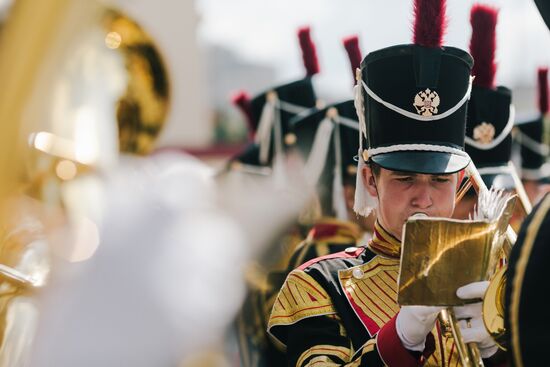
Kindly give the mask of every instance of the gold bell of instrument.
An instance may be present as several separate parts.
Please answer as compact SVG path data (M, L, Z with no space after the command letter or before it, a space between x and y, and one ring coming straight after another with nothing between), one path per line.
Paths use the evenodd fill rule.
M506 267L503 267L496 272L491 281L486 291L482 310L484 323L487 330L499 348L503 350L507 350L506 341L506 330L504 326L504 307L505 301L504 294L506 286L507 277L506 276Z
M159 134L165 122L169 107L170 88L168 74L160 53L151 37L135 22L118 10L108 9L105 12L103 25L107 33L105 40L107 47L119 50L124 56L128 80L125 92L118 100L116 114L118 125L119 152L146 155L153 150L155 141Z
M84 260L92 256L99 242L99 238L88 238L83 249L71 240L61 242L59 233L68 226L74 232L82 222L95 229L98 185L97 171L115 169L121 152L142 155L150 153L168 112L170 93L168 74L159 51L150 36L135 22L119 11L107 8L97 1L43 0L19 0L13 4L0 32L0 79L4 82L0 92L0 150L0 295L0 367L27 365L39 317L39 309L36 291L46 285L51 272L54 256L71 261Z

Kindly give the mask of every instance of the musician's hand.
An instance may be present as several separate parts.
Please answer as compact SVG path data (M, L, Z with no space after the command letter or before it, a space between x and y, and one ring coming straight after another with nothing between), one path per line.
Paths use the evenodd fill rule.
M397 333L404 347L409 350L416 351L423 351L425 347L425 343L426 337L434 327L438 313L444 308L440 307L416 306L402 306L399 312L396 321L396 325Z
M477 343L481 354L482 358L490 358L498 349L498 348L485 327L482 317L482 302L478 302L462 306L458 306L453 308L460 327L463 339L465 343L473 342ZM456 293L459 298L467 300L475 299L479 299L483 300L486 290L489 284L488 280L480 282L474 282L459 288Z

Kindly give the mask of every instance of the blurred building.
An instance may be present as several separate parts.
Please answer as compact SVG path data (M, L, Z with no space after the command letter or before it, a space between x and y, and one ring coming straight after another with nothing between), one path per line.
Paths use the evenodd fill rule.
M271 87L275 81L275 71L273 66L256 63L244 60L232 50L227 47L216 45L207 45L205 50L206 60L208 95L210 108L215 112L214 127L214 143L219 144L232 144L245 142L247 135L247 125L242 115L231 103L231 97L234 92L243 89L253 95Z
M239 89L244 89L253 94L259 93L273 85L276 75L273 65L266 65L245 60L227 46L215 45L206 45L206 62L209 100L209 104L215 108L223 108L229 105L229 98L231 93Z

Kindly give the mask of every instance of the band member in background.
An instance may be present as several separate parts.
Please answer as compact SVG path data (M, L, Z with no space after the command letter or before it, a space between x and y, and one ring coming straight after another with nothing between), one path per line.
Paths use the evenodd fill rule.
M337 252L365 241L372 236L373 214L367 218L356 215L353 210L357 167L355 159L358 148L358 136L359 126L353 100L332 104L324 108L314 110L302 117L296 117L291 121L296 139L296 145L304 161L304 173L308 182L315 187L316 197L321 213L305 239L296 249L288 265L288 270L281 275L281 280L276 289L277 291L289 272L303 263L313 258ZM357 35L343 39L343 44L348 54L353 76L361 61L361 54Z
M263 183L270 181L275 186L284 191L286 182L286 168L292 159L291 147L295 144L295 136L292 132L290 120L298 115L304 115L317 106L318 102L311 78L320 71L315 45L312 40L309 26L298 29L298 39L302 53L305 74L303 78L273 87L250 99L246 93L241 92L234 97L233 102L243 113L253 141L241 153L229 160L228 165L218 177L220 181L238 173L241 184L252 185L259 180ZM291 254L309 230L310 223L299 223L297 219L274 247L272 263L268 266L257 264L252 265L246 275L249 291L236 323L242 366L280 366L280 353L273 348L266 335L267 316L272 306L265 304L271 293L276 292L268 278L268 273L285 271Z

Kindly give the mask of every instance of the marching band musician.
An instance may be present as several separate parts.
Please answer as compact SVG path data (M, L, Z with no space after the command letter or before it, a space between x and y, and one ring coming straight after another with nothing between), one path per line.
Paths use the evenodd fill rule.
M297 139L297 147L307 159L305 166L305 174L312 184L316 185L322 217L314 223L306 238L296 249L290 261L286 274L303 263L314 258L341 251L348 247L356 245L372 232L372 215L367 218L355 215L353 208L357 168L354 158L358 148L357 135L359 128L353 100L333 104L292 121ZM354 72L360 66L361 54L357 36L347 37L343 42Z
M440 307L410 306L397 305L397 278L399 269L400 243L403 225L409 216L419 212L434 217L449 217L453 214L455 196L462 170L471 162L464 148L467 101L471 90L470 72L473 64L471 56L463 50L442 46L442 37L445 20L445 2L415 0L414 43L385 48L368 54L362 62L357 85L356 104L360 125L359 159L354 210L365 217L375 206L377 218L373 239L364 247L350 248L343 252L311 260L289 274L275 302L267 330L286 352L289 366L416 366L423 363L429 366L458 365L458 358L452 337L443 334L437 320ZM480 302L454 308L465 343L476 342L487 365L501 356L483 325ZM488 283L482 282L465 285L457 290L457 295L464 299L482 299Z
M298 29L298 38L301 48L304 68L306 73L304 77L291 82L275 86L255 96L251 100L246 92L242 91L234 96L233 102L242 112L247 123L249 135L253 136L254 141L245 148L243 152L230 159L229 169L240 169L243 165L257 167L271 167L279 159L283 157L288 147L293 145L294 141L289 122L294 116L302 114L314 107L318 102L312 81L312 77L320 72L315 45L312 39L309 26Z
M312 39L309 26L298 29L298 39L302 54L303 63L306 75L300 79L273 87L250 99L246 93L241 93L235 96L233 102L243 113L254 141L235 157L231 158L225 172L217 177L222 180L226 174L242 174L243 181L272 181L275 186L282 189L284 185L285 165L292 159L288 155L295 142L295 137L291 131L290 120L296 116L305 114L316 106L318 102L311 78L319 72L319 65L315 45ZM249 292L236 323L238 334L241 364L245 366L279 366L280 353L272 347L266 334L267 319L271 306L266 306L266 300L279 288L273 289L267 275L270 271L278 272L286 269L290 257L295 247L303 238L306 232L300 223L295 223L279 242L275 257L278 261L270 267L257 266L248 274Z
M287 273L310 259L341 251L348 247L358 245L367 229L366 218L354 216L353 209L356 175L356 164L353 158L358 149L357 136L359 126L352 100L334 104L310 114L297 122L294 128L299 148L310 153L305 167L306 175L315 177L311 180L316 182L318 199L321 209L322 215L314 224L304 241L300 243L294 252L289 263Z
M317 188L321 210L324 215L316 221L305 239L298 245L290 258L286 269L270 272L268 279L270 287L270 291L265 292L265 305L271 310L279 289L290 271L307 261L320 256L335 253L357 245L362 242L366 227L360 225L366 220L362 216L355 221L348 217L348 212L353 210L353 199L355 184L356 165L353 159L358 147L357 140L358 124L355 120L356 116L352 100L335 104L311 113L297 122L294 131L297 137L297 144L300 150L311 152L305 171L316 177ZM277 351L277 346L271 345L272 351ZM349 169L352 164L353 170Z

